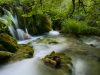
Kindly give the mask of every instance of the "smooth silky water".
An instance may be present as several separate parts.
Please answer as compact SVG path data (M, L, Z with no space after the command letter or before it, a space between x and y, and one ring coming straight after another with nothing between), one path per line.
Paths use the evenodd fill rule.
M52 37L52 39L58 39L59 44L50 44L42 43L38 43L34 41L32 42L31 40L31 45L33 46L35 50L34 55L34 57L30 59L26 59L21 61L19 61L15 63L11 63L6 65L1 68L0 69L0 75L56 75L54 74L58 75L62 75L60 74L64 75L68 75L67 73L63 73L63 69L62 71L58 71L55 69L49 67L43 64L45 63L42 62L42 58L46 55L51 53L52 51L61 52L66 49L68 48L68 46L66 42L65 44L66 39L62 37L58 36L60 37L56 36L58 37L54 36L56 37ZM26 41L21 42L19 41L20 44L25 44ZM39 37L43 39L45 38L49 38L47 37ZM29 40L28 44L30 42Z
M66 72L63 72L63 70L60 70L54 69L45 65L42 61L42 59L45 55L49 54L53 51L60 52L65 52L63 51L67 49L71 46L69 45L72 45L72 42L73 41L69 42L69 37L68 39L64 37L59 35L60 36L51 36L47 37L41 36L43 37L37 37L38 39L32 40L32 39L27 42L26 41L20 42L21 41L17 42L21 44L26 44L30 42L31 44L34 48L35 49L34 56L33 58L27 59L20 61L19 61L15 63L10 63L1 67L0 70L0 75L70 75ZM96 60L88 59L87 57L79 55L75 55L75 57L72 53L71 57L72 57L73 68L72 73L71 75L100 75L99 69L100 71L100 66L99 62L95 61ZM42 42L37 42L37 40L40 39L48 39L46 38L50 38L58 40L59 43L57 44L53 44L51 43L52 44L47 43L49 44Z
M68 73L63 71L64 70L60 70L54 69L45 65L42 60L43 57L49 54L53 51L59 52L63 52L71 47L75 46L76 41L72 41L74 40L70 38L67 38L63 36L60 35L59 32L53 30L46 34L47 35L39 36L33 36L29 35L27 29L25 30L27 31L23 31L23 30L19 28L17 18L17 16L12 16L9 11L5 10L4 11L6 12L4 16L3 17L3 18L0 18L1 19L3 19L4 22L6 22L5 17L10 16L10 20L15 24L16 28L15 30L13 26L10 26L8 27L10 32L11 32L12 36L16 38L17 40L18 38L18 44L26 44L30 43L33 47L35 49L34 56L33 58L27 59L20 61L18 61L14 63L9 63L0 67L0 75L69 75ZM92 59L88 59L87 57L78 55L76 56L74 56L73 54L71 55L72 59L73 66L72 73L71 75L100 75L100 63ZM37 40L42 39L48 39L46 38L51 38L55 40L55 38L58 42L58 44L52 43L37 42ZM87 44L90 42L84 42ZM16 37L16 33L17 35L19 37ZM93 41L93 45L94 43L96 41Z

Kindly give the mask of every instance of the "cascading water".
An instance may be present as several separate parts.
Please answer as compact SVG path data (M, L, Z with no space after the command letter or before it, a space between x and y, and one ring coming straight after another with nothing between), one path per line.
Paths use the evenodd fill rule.
M51 30L48 34L48 35L53 36L58 36L60 33L57 31Z
M11 25L8 27L12 35L17 38L16 35L16 33L20 41L18 41L18 44L24 44L31 43L31 44L34 48L35 49L34 56L34 57L30 59L26 59L21 61L19 61L15 63L8 64L2 67L2 69L0 66L0 75L68 75L68 74L60 70L61 71L54 69L53 69L43 64L43 62L41 62L41 59L52 52L52 51L61 52L62 52L68 48L69 48L70 42L67 41L66 38L59 36L57 36L61 34L57 31L53 31L55 30L50 31L46 36L46 37L44 36L37 36L39 37L35 36L33 37L29 35L29 34L27 29L27 27L25 33L23 30L19 28L18 24L17 17L15 14L14 18L11 13L8 11L4 9L5 13L6 14L2 17L0 19L1 20L6 24L9 22L7 21L11 22L12 21L15 25L15 27L12 26L12 22L11 24L10 22ZM89 66L90 68L94 71L96 71L98 67L96 68L94 62L93 62L86 60L86 62L81 58L82 59L76 57L73 61L73 63L74 69L75 69L73 74L71 75L100 75L100 73L89 74L87 70L88 70ZM52 39L54 39L58 40L58 44L46 43L37 43L36 41L38 38L43 39L49 38L47 36L52 37ZM24 39L28 38L27 37L31 39L24 40ZM91 62L93 65L91 66L91 64L90 65ZM89 65L88 67L87 63L88 63ZM73 45L71 45L71 46L75 46ZM94 68L96 69L92 69L92 68ZM90 63L89 63L87 62L90 62ZM9 17L11 18L8 18ZM58 37L55 37L56 36ZM75 45L76 46L76 43ZM93 67L92 66L95 66Z
M27 32L25 32L21 29L19 28L18 24L17 15L16 14L13 16L10 11L6 10L7 9L2 8L5 14L4 13L3 17L0 18L1 21L2 19L2 21L5 25L9 25L8 28L13 37L14 37L19 40L24 40L32 37L28 34L28 30ZM13 22L14 25L12 25Z
M23 40L31 38L33 39L33 37L29 34L27 29L25 25L25 31L23 31L23 30L19 28L18 23L17 16L15 13L14 16L11 14L11 12L3 8L3 10L5 14L4 13L3 17L0 18L0 20L2 20L4 24L8 25L9 24L8 28L13 37L14 37L19 40ZM59 32L57 31L52 30L48 33L47 34L47 35L52 36L58 36L59 34ZM34 37L34 39L39 38L38 36L36 37ZM12 25L12 21L14 24L15 25ZM8 24L8 22L9 22L9 23Z

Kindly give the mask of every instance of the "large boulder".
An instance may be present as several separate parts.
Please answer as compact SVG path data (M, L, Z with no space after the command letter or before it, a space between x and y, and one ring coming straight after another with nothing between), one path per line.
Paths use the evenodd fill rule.
M29 22L34 24L28 24L27 27L30 34L42 34L48 32L52 30L52 23L50 17L46 15L41 15L37 14L39 15L32 15L34 16L27 18L30 19L31 22Z
M7 51L14 53L18 50L18 48L17 41L12 37L5 33L1 33L0 36L0 44L4 47L5 47Z
M50 17L46 15L41 15L37 14L39 15L33 15L30 17L24 16L24 18L26 21L25 20L26 24L25 22L26 25L27 31L28 29L29 34L34 35L42 34L48 32L52 30L52 23ZM22 25L20 25L21 29L25 30L26 29L22 27L26 27Z
M0 51L0 64L3 63L7 62L9 59L13 54L13 53L5 51Z

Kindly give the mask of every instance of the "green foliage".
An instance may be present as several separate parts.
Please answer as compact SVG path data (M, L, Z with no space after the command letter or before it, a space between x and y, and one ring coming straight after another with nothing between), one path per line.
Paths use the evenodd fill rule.
M63 22L63 27L62 31L64 32L76 34L80 34L84 32L87 28L87 27L86 23L82 21L78 21L74 19L69 19Z
M5 12L8 14L4 14L7 16L3 17L5 16L0 17L0 32L5 31L8 27L8 26L12 25L12 20L13 16L12 15L9 11L5 10Z
M26 27L28 28L29 32L29 33L36 34L41 34L47 32L49 32L52 28L52 23L50 17L47 15L38 15L40 14L36 15L35 14L34 18L30 17L29 23Z
M65 18L67 13L69 12L71 5L71 4L70 0L69 1L61 0L42 0L40 3L40 0L34 0L34 4L32 6L32 11L28 12L22 15L25 17L32 17L30 16L38 14L42 15L47 14L53 19Z
M84 3L83 6L81 4L80 7L77 1L76 2L75 10L71 17L67 18L67 20L65 19L62 24L63 28L62 26L62 31L66 33L79 34L92 35L90 34L95 35L99 35L100 33L100 16L99 18L100 12L100 0L94 0L96 1L92 0L87 0L89 1L85 0L82 2Z
M20 21L19 24L20 25L22 24L21 28L23 29L24 25L27 27L30 33L34 33L36 34L40 32L44 32L44 30L48 31L51 30L52 25L52 23L54 28L60 30L62 27L62 31L66 33L81 34L91 34L95 32L95 31L99 32L100 26L100 16L99 18L100 12L100 0L80 0L81 2L79 5L79 0L75 0L75 9L73 14L71 14L73 7L72 0L29 0L2 0L4 1L0 1L1 2L0 4L4 4L6 3L10 4L12 3L16 5L17 6L16 11L19 21ZM0 21L3 23L0 23L1 27L0 27L2 31L10 25L12 25L12 21L10 19L12 18L11 13L8 12L8 17L4 18L0 18ZM6 24L4 21L4 20L8 22ZM49 18L46 18L46 16L49 16ZM18 10L20 11L17 11ZM7 26L4 26L5 25Z
M0 31L7 28L7 26L0 21Z
M15 38L12 37L5 33L1 33L0 36L0 44L2 44L5 48L6 46L7 51L14 53L16 52L18 48L17 41L16 42Z
M63 22L62 26L63 24L62 32L67 33L76 34L89 35L100 35L100 32L99 28L89 26L86 22L82 21L80 21L73 19L67 19L69 20L63 21Z
M16 2L16 0L0 0L0 4L11 4Z

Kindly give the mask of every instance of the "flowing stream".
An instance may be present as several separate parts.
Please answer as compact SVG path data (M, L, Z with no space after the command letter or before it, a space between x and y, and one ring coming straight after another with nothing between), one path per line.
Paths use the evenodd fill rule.
M38 39L34 40L30 39L32 40L22 41L24 42L20 41L18 42L21 44L25 44L30 42L31 44L34 48L35 49L34 56L33 58L27 59L13 63L10 63L6 65L1 67L0 70L0 75L70 75L66 72L63 72L63 70L57 70L49 67L45 65L44 64L41 60L45 55L49 54L53 51L59 52L63 52L67 49L73 45L74 47L75 43L75 39L67 38L64 37L60 35L58 36L46 36L38 37ZM76 55L70 54L72 58L73 68L72 75L100 75L99 69L100 71L100 66L99 62L96 61L92 59L87 58L86 56ZM49 39L47 38L51 38L57 40L58 40L59 43L58 44L50 43L42 41L42 42L37 40L42 39Z
M74 38L74 39L70 37L67 37L60 35L61 34L57 31L55 31L53 30L46 34L41 36L32 36L28 34L27 29L26 27L26 32L20 29L18 25L17 16L13 17L14 16L11 16L11 20L15 23L16 27L16 28L15 30L13 26L8 27L10 28L9 29L11 33L15 38L16 36L16 32L17 34L19 39L18 44L26 44L30 43L33 47L35 49L34 56L33 58L27 59L13 63L10 63L0 67L0 75L70 75L66 72L63 72L63 70L59 70L51 68L47 66L43 63L41 59L45 56L49 54L53 51L58 52L64 52L66 49L66 54L68 49L69 50L72 47L78 47L76 46L79 42L77 44L77 39ZM87 57L79 55L75 55L75 56L72 54L69 55L72 57L72 61L73 65L72 75L100 75L100 71L99 73L100 67L100 63L94 60L90 59L87 58ZM55 40L57 43L52 42L51 40L51 43L48 39L48 38L51 39ZM9 11L5 10L4 11L8 13L9 16ZM43 40L47 39L47 41L40 41L41 39ZM25 38L27 35L29 39L25 39ZM88 43L85 41L86 44L90 43L89 42L88 40ZM94 45L94 42L93 43Z
M60 44L49 44L43 43L31 42L31 44L34 48L35 49L34 56L33 58L29 59L27 59L20 61L17 62L12 64L8 64L4 66L0 69L0 75L41 75L42 73L40 72L45 72L45 75L55 75L55 73L59 75L61 74L54 72L57 70L53 69L52 69L44 65L41 61L41 60L45 55L49 54L53 51L60 52L66 49L68 45L65 43L66 39L62 37L57 38L59 37L53 37L53 39L55 39L59 40ZM42 37L43 40L45 37ZM21 45L23 43L22 41ZM26 42L25 40L24 42ZM44 73L42 74L44 75ZM63 75L65 75L64 73ZM49 72L51 73L48 73Z

